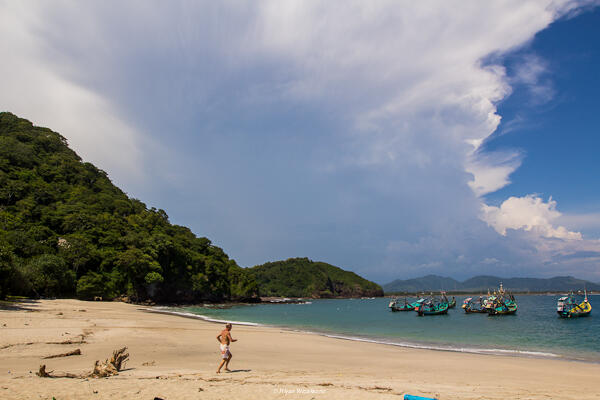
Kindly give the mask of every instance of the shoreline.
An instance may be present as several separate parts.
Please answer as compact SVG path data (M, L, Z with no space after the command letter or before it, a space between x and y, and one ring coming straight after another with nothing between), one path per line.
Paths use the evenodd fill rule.
M231 334L239 341L232 344L232 373L215 375L220 355L215 337L222 323L145 311L144 307L118 302L86 302L75 300L44 300L17 304L12 309L0 308L0 398L6 399L42 398L71 399L153 398L174 399L221 399L227 397L273 399L330 399L337 400L368 399L397 399L406 393L445 400L526 398L598 399L600 395L600 365L556 359L509 357L407 348L376 343L352 341L266 326L235 325ZM44 363L49 371L80 373L89 372L96 361L108 358L114 350L127 345L130 359L125 368L115 377L100 379L39 378L33 374ZM41 360L46 356L70 351L81 348L81 355ZM56 343L72 339L78 344L69 345Z
M332 332L313 330L300 329L292 326L258 323L249 321L239 321L213 318L205 315L188 312L148 308L143 310L147 312L156 313L200 320L211 323L220 324L229 323L242 326L252 326L283 330L347 341L371 343L387 346L392 346L411 349L479 355L485 355L503 357L515 357L530 358L544 360L560 360L579 363L600 365L600 360L592 360L581 358L571 357L560 354L537 350L527 350L479 347L474 345L470 347L461 346L453 347L452 343L432 343L413 341L401 338L399 342L388 338L372 336L364 336Z

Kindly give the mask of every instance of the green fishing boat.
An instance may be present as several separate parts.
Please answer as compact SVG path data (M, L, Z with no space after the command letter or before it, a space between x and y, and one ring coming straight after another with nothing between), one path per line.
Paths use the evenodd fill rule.
M401 299L395 298L389 304L389 308L390 308L392 312L403 311L414 311L414 307L411 302L410 304L406 298L405 297L403 302L399 300Z
M449 302L449 307L447 308L455 308L457 303L456 300L457 299L453 296L451 300Z
M557 305L557 311L558 315L562 318L566 318L583 317L590 315L592 307L587 297L587 292L585 292L585 297L583 302L579 303L575 300L575 296L572 291L569 295L559 298Z
M414 311L422 302L426 300L424 297L420 297L418 294L414 296L418 299L410 304L412 305Z
M486 309L489 315L508 315L515 314L518 308L516 300L512 294L506 292L501 283L497 295L496 293L488 298L487 307Z
M479 298L475 300L471 297L467 298L463 302L462 308L464 309L465 313L487 313L487 310L484 304L484 300L483 296L480 296Z
M421 302L415 309L419 316L434 315L438 315L447 314L449 306L448 299L443 294L441 300L437 300L432 296L428 299Z

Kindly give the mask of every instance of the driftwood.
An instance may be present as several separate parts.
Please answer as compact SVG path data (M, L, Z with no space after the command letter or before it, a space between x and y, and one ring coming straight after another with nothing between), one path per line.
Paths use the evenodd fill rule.
M50 374L54 371L50 371L50 373L46 372L46 365L41 365L40 364L39 371L35 374L41 377L51 377L51 375Z
M25 343L18 343L5 345L0 347L0 350L3 349L9 348L14 346L25 345L29 345L38 344L35 342L29 342Z
M54 371L47 372L46 370L46 366L44 365L40 365L39 370L36 374L37 375L41 377L52 378L79 378L82 376L78 375L69 373L62 373L62 372L55 374L53 374Z
M101 363L97 360L95 363L92 373L88 376L97 378L117 375L121 370L128 358L130 354L126 353L127 347L123 347L123 348L113 351L113 355L108 361L108 359Z
M61 344L59 345L68 344L83 344L88 343L84 340L86 336L85 334L81 334L77 336L79 338L74 340L73 339L69 339L64 341L56 342L46 342L46 344Z
M113 356L110 361L110 363L114 365L116 367L117 371L121 371L122 368L128 359L130 354L126 353L127 347L124 347L120 349L113 352Z
M37 342L17 343L0 346L0 350L8 348L15 346L22 346L39 344L43 343L48 344L60 345L75 344L83 344L87 343L85 340L86 335L82 334L77 336L80 338L75 340L71 339L59 342Z
M66 357L76 355L81 355L81 350L79 349L77 349L72 351L64 353L43 357L43 359L49 359L62 357Z
M46 342L46 344L54 344L58 345L73 344L85 344L87 343L85 340L81 339L77 340L67 340L60 342Z
M46 365L40 365L39 371L35 374L41 377L52 378L64 377L71 378L99 378L117 375L128 359L129 355L126 351L128 347L124 347L114 351L111 358L101 362L97 360L94 365L93 371L89 373L77 375L68 373L63 373L53 374L54 371L46 372Z

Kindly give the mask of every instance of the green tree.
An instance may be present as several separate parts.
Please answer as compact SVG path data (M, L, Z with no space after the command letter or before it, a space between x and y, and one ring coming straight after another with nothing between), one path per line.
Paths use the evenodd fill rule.
M103 274L90 271L79 279L77 283L76 291L79 298L86 300L91 300L98 296L105 298L107 293L111 289L107 288L107 279Z
M36 294L47 297L67 296L75 293L75 273L69 269L66 262L62 258L55 255L45 254L33 259L27 264L26 269L25 278L29 280L32 289Z
M100 297L104 300L111 300L118 296L120 292L120 287L123 287L122 278L116 269L110 272L105 272L101 273L90 271L80 278L77 283L77 297L81 299L92 300L96 297Z
M14 255L10 248L7 244L0 241L0 299L5 299L8 294L11 280L13 272Z

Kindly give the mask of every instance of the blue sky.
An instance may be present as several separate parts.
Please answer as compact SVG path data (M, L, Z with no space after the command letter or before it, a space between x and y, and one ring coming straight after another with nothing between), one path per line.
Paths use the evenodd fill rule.
M507 276L540 276L571 275L600 281L600 203L597 183L598 114L597 108L600 14L596 1L447 1L427 4L381 0L372 2L288 1L239 2L135 1L120 3L118 14L107 2L0 2L0 16L1 54L10 54L0 66L0 107L62 133L81 156L107 171L115 183L132 196L168 212L172 222L189 226L197 235L210 237L243 267L296 256L329 262L382 283L434 273L462 279L479 274Z
M596 8L572 18L563 19L552 24L549 28L538 33L531 44L504 57L502 61L507 67L510 74L515 72L527 57L537 57L545 68L535 84L546 88L548 97L541 98L531 91L531 85L523 84L513 86L513 94L499 104L498 113L503 116L503 121L496 132L486 144L486 149L521 148L525 154L522 165L510 176L512 183L487 197L492 201L500 201L511 195L520 196L534 192L546 197L551 196L560 204L561 211L567 213L596 213L600 206L598 186L593 183L599 167L597 150L600 146L600 116L597 111L600 80L597 70L600 63L600 49L593 44L600 38L600 9ZM584 229L581 231L600 236L599 226L595 226L596 230Z

